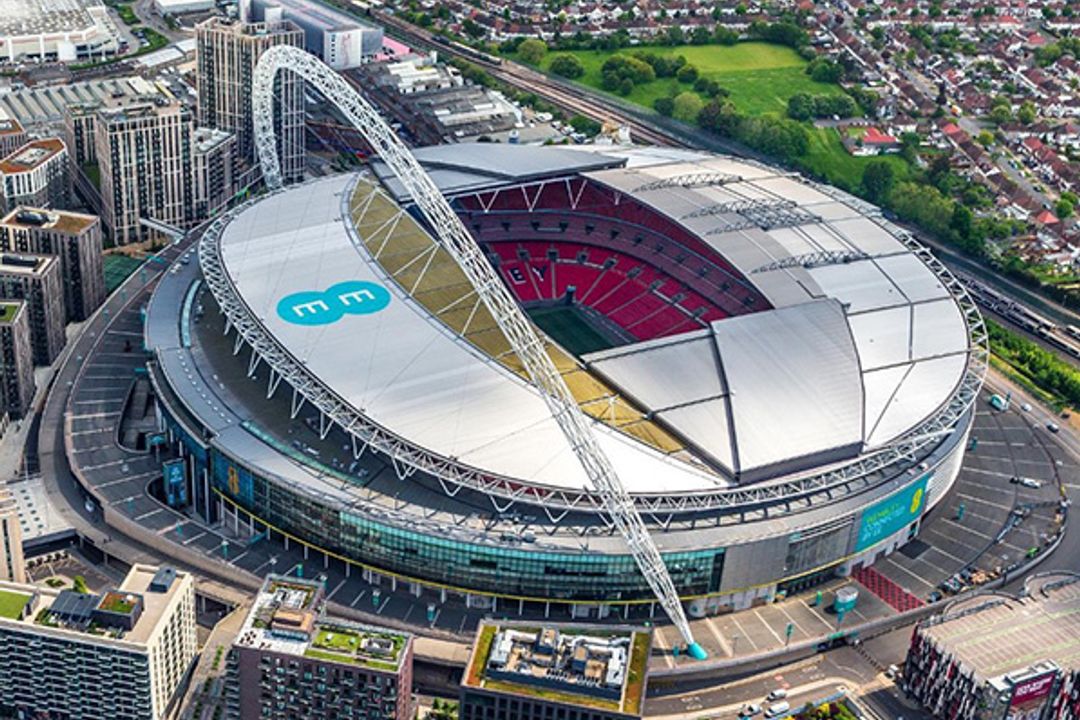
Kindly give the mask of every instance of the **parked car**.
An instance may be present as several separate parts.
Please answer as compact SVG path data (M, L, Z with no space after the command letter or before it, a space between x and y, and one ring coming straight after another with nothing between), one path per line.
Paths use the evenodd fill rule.
M1038 481L1031 478L1025 477L1019 478L1019 484L1029 488L1036 489L1041 488L1041 483Z
M768 695L766 699L770 702L783 699L787 697L787 690L783 688L778 688L771 691Z
M790 711L790 704L786 701L782 701L777 703L772 703L764 715L768 718L775 718Z
M762 713L762 709L761 705L753 703L751 703L744 706L741 710L740 715L743 717L753 717Z

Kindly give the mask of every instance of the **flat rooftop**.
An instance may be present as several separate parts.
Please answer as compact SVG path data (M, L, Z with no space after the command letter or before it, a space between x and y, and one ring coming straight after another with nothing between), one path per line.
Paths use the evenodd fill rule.
M1064 669L1080 669L1080 579L1076 574L1040 578L1034 587L1029 586L1029 598L1019 599L1003 596L980 596L950 607L944 621L919 629L923 636L973 670L981 681L1027 668L1042 661L1051 660Z
M34 630L103 642L114 642L138 645L146 645L154 631L177 595L185 585L184 580L190 577L187 573L175 572L174 579L164 591L151 590L151 585L159 571L159 567L136 564L129 572L120 586L93 598L93 605L115 613L128 614L128 596L142 598L142 611L130 630L90 626L82 627L56 620L53 609L60 609L60 603L72 608L73 591L4 582L0 582L0 626L15 623ZM18 598L9 596L24 596L32 599L33 604L26 618L18 619L20 610L12 612Z
M64 144L59 138L48 138L28 142L20 148L0 161L0 172L10 174L31 171L66 149Z
M91 7L103 7L97 0L48 0L48 2L37 2L33 0L0 0L0 35L17 37L22 36L84 30L95 25L95 20L87 10Z
M5 253L0 256L0 274L30 275L35 276L45 271L52 263L56 262L56 257L48 255L39 255L23 253L16 254L12 253Z
M362 667L395 674L401 666L411 636L394 630L370 626L325 616L323 608L324 589L322 583L305 579L271 575L266 580L255 600L242 628L237 636L236 645L267 651L306 657L322 661Z
M555 702L640 716L646 688L647 668L652 639L652 629L640 627L584 626L578 625L565 627L519 623L485 623L479 627L470 660L462 680L464 686L509 695L532 696Z
M48 230L68 234L78 234L100 220L96 216L81 213L28 207L23 206L12 210L0 223L4 226L27 229Z

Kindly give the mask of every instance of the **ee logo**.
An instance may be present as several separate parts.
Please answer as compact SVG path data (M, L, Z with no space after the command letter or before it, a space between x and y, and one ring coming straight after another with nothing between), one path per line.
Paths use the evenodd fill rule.
M911 515L915 515L919 510L921 506L923 497L923 488L919 487L913 495L909 512Z
M335 323L346 315L362 315L375 313L384 309L390 303L391 295L387 289L373 282L353 280L336 284L323 291L304 291L291 294L281 299L277 306L277 313L283 320L294 324L315 326Z

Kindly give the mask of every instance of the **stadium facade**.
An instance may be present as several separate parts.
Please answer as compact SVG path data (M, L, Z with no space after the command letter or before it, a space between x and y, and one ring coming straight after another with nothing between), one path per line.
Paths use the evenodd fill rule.
M426 148L416 154L514 296L546 332L545 346L647 524L692 615L745 607L869 564L915 537L924 514L942 498L959 472L987 354L983 322L959 283L926 251L864 202L794 175L733 158L677 150L567 149L472 145ZM402 185L378 162L370 172L319 179L251 201L215 221L199 240L199 264L165 275L147 309L146 340L162 429L187 460L191 500L199 512L308 545L355 569L424 591L465 594L470 604L567 602L584 612L655 600L620 534L609 524L580 464L499 329L456 264L425 227Z

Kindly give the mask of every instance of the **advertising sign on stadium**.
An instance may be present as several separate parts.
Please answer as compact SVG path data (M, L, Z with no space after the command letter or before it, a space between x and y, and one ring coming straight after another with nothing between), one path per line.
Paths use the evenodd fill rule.
M1041 717L1044 705L1053 688L1057 675L1057 670L1053 670L1019 681L1014 685L1007 716L1007 720L1037 720Z
M933 473L928 473L907 487L865 510L862 515L855 552L861 552L902 529L919 518L925 506L926 486Z

